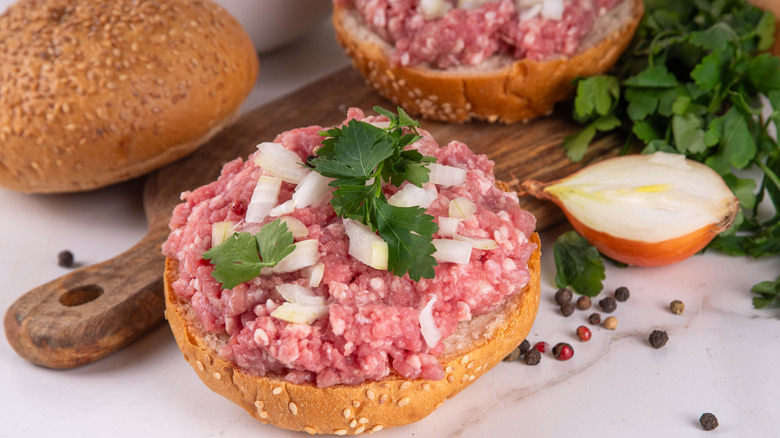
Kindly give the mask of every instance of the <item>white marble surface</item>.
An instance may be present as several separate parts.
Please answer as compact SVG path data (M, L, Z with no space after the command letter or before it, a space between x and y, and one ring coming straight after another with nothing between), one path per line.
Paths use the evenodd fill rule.
M536 368L519 363L502 363L420 423L380 432L384 437L477 437L558 436L609 437L683 437L703 434L697 420L703 412L714 412L722 425L713 433L719 436L780 437L780 310L753 310L749 290L756 281L776 278L780 270L780 257L756 261L707 253L666 268L607 268L606 291L625 284L633 295L614 312L620 322L616 331L593 328L593 340L582 344L573 333L590 312L578 311L568 318L561 316L552 298L555 288L551 245L557 231L543 234L542 304L529 341L570 342L576 351L571 361L558 362L548 353ZM97 363L68 371L55 371L31 365L16 355L6 342L0 340L0 437L40 436L193 437L222 436L238 437L303 436L258 423L241 409L206 388L183 359L166 325L160 327L132 346ZM71 249L84 266L113 257L136 243L146 230L140 199L141 181L134 181L89 193L54 196L31 196L0 189L0 260L3 282L0 305L4 312L16 298L33 287L70 272L55 263L58 250ZM261 76L243 110L250 109L347 64L327 22L293 45L261 57ZM646 338L654 328L668 331L670 342L658 351L650 347ZM683 299L687 310L682 316L671 315L667 306L672 299Z

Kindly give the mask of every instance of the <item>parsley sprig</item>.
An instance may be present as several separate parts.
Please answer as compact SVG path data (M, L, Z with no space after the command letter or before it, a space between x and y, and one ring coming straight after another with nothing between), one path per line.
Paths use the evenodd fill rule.
M402 276L407 273L411 279L433 278L436 262L432 255L435 249L432 243L432 235L439 230L432 216L425 214L425 209L418 207L397 207L389 204L382 190L383 181L399 187L405 180L419 187L429 179L426 164L434 161L434 157L424 156L416 150L402 149L420 138L416 129L420 125L398 107L398 116L377 106L374 110L390 119L388 128L381 128L362 121L350 120L345 126L330 129L319 133L327 138L322 141L322 146L308 163L312 169L329 178L335 178L329 185L336 187L331 203L339 217L356 220L376 231L383 240L388 243L388 267L395 275Z
M627 146L637 140L644 145L642 152L662 151L682 154L708 165L720 174L738 198L743 208L734 226L716 238L709 247L733 255L761 257L780 253L780 149L776 140L780 123L780 60L765 51L773 44L775 17L769 12L764 12L750 5L744 0L645 0L645 15L631 45L618 62L612 73L578 80L573 117L585 125L582 131L567 138L563 144L569 159L580 161L597 133L620 129L628 133ZM757 295L757 307L780 303L778 280L759 283L753 290ZM773 205L774 214L768 218L758 213L761 202ZM760 174L758 180L745 176L744 169L751 169ZM763 111L766 101L773 108L769 114Z
M285 223L278 219L264 225L259 232L253 235L247 232L235 233L220 244L213 247L204 253L202 257L216 266L211 275L226 289L231 289L260 275L261 270L265 267L273 267L280 261L294 250L294 240L292 234Z

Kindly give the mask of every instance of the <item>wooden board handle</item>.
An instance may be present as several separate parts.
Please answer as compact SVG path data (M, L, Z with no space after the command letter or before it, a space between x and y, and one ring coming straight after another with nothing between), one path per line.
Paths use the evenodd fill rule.
M65 369L88 364L115 352L139 338L164 320L163 274L164 260L160 250L166 234L158 232L147 236L136 245L113 259L77 270L25 293L10 306L5 315L4 323L7 340L20 356L33 363L50 368Z

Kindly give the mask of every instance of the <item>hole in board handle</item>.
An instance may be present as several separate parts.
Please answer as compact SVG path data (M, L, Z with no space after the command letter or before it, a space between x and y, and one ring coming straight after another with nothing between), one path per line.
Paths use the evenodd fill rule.
M96 299L103 294L104 291L102 287L92 284L94 285L88 285L69 290L60 296L59 299L60 303L68 307L72 307L82 305L92 301Z

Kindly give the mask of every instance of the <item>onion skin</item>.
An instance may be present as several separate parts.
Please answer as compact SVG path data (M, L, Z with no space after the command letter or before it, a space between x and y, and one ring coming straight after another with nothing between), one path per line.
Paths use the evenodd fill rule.
M584 224L566 209L562 201L548 191L547 188L572 177L568 177L548 183L543 183L532 180L524 181L521 186L525 192L539 199L550 201L558 205L564 213L573 228L602 254L616 261L637 266L661 266L675 263L683 260L695 254L705 248L715 236L731 227L739 211L739 203L736 197L732 196L729 200L723 216L718 221L704 226L687 234L660 241L650 242L617 237L603 231L596 230Z

